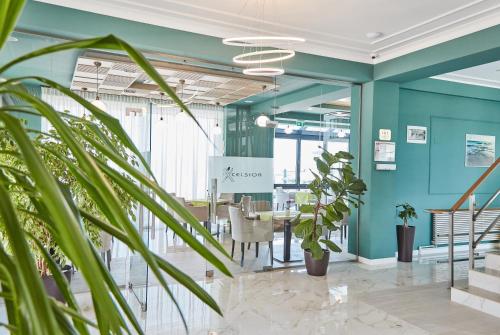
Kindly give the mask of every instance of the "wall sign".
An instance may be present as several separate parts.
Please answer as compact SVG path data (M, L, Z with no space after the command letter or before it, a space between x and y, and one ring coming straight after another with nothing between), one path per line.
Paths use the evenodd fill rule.
M470 134L466 134L466 148L465 167L488 167L494 163L496 155L495 154L495 136L479 135Z
M216 178L218 181L218 192L229 193L262 193L273 192L274 186L274 181L273 158L236 157L224 156L225 157L213 156L209 158L209 179Z
M389 129L379 129L379 140L384 141L390 141L391 139L391 130Z
M395 152L396 148L395 146L395 142L387 142L375 141L374 154L374 161L383 162L395 162Z
M416 126L412 126L408 125L407 128L407 143L422 144L426 144L427 140L427 127Z

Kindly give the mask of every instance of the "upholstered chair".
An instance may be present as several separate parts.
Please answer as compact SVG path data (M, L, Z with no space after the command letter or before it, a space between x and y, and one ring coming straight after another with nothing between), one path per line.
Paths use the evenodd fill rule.
M231 234L232 238L232 243L231 256L234 256L235 241L240 242L241 246L241 258L240 265L243 266L244 260L244 255L245 243L256 243L256 257L258 257L259 246L259 242L268 242L270 251L270 256L271 266L273 263L273 246L272 242L274 237L272 219L268 221L252 220L245 218L241 209L236 207L229 207L229 214L232 226Z

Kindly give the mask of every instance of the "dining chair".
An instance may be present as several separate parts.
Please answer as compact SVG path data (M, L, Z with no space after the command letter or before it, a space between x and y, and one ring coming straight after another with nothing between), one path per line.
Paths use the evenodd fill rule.
M296 192L295 197L295 201L296 209L299 210L301 206L309 203L309 197L310 193L308 192L298 191L300 192Z
M251 211L251 207L252 197L250 196L243 195L241 198L240 202L241 210L246 214L247 214Z
M229 200L231 204L234 204L235 196L235 194L233 193L221 193L219 197L221 199L225 200Z
M259 247L259 242L268 242L269 246L271 267L273 264L273 240L274 236L272 219L268 221L252 220L245 218L241 209L236 207L231 206L229 209L229 214L232 226L231 234L232 240L231 257L234 258L234 249L236 240L241 243L241 257L240 266L243 266L244 262L244 257L245 243L256 243L256 257L258 257Z
M100 250L101 257L104 262L106 262L108 270L110 270L110 266L112 253L112 246L113 242L112 239L112 235L106 232L102 231L100 233L100 239L101 243Z
M340 222L336 222L336 223L340 228L340 240L341 244L343 244L343 240L347 238L347 233L349 222L349 214L346 212L343 213L343 218ZM328 237L328 239L331 239L331 234L332 232L330 230Z
M275 197L276 210L284 210L286 205L287 201L289 201L289 194L286 192L281 188L277 188L276 190Z
M223 222L223 233L225 233L225 227L227 222L229 226L229 232L231 232L231 223L229 215L229 205L217 205L216 212L216 216L218 221L221 220L226 222L224 223Z
M272 211L272 208L270 202L266 200L256 200L252 202L252 206L255 211Z

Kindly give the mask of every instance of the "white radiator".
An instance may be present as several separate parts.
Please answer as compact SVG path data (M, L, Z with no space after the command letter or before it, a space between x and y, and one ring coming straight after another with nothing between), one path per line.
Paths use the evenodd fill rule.
M433 233L432 244L436 246L447 245L448 243L449 221L450 217L449 213L432 213L432 231ZM454 240L456 244L464 243L468 243L469 239L469 211L465 210L455 212L454 217ZM475 229L476 239L500 214L500 209L492 209L484 210L478 219L475 224ZM500 223L498 223L485 237L482 241L484 242L493 241L500 241Z

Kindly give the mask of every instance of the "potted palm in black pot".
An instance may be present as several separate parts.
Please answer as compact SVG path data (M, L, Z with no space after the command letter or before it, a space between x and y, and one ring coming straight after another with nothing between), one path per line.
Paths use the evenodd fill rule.
M414 207L407 203L399 204L396 207L398 217L403 220L403 225L397 225L397 233L398 255L398 261L405 262L412 262L413 246L414 242L415 230L415 226L409 226L409 221L414 218L418 218Z
M326 274L329 261L330 251L341 252L341 248L332 241L322 236L329 236L329 232L339 230L335 223L342 221L345 215L350 215L349 203L356 208L362 203L358 198L367 190L364 182L355 176L351 164L353 156L347 152L338 152L334 155L324 149L321 157L315 158L318 174L312 172L315 178L308 186L315 199L313 204L301 205L300 213L296 220L299 224L293 229L296 236L303 239L301 246L304 251L306 268L309 275L322 276Z

